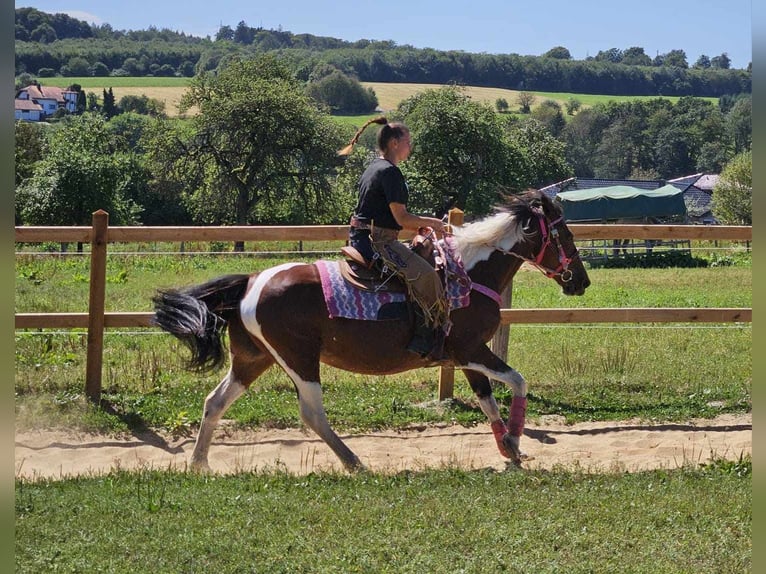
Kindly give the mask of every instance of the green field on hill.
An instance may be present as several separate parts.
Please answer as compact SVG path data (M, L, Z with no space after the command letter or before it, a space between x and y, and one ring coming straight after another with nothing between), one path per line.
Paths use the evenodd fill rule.
M178 104L191 78L162 77L53 77L40 79L43 85L66 87L73 84L78 84L87 92L94 92L99 98L104 89L112 88L117 102L125 95L143 95L165 102L165 111L170 116L178 116ZM401 101L425 90L440 88L440 84L418 84L371 82L362 82L362 85L373 89L378 97L380 108L385 111L395 109ZM661 96L625 96L540 92L530 92L537 97L533 107L548 99L556 101L563 107L571 99L577 99L584 109L599 103L657 99ZM516 111L519 91L499 88L464 86L464 90L473 100L487 103L493 107L497 99L503 98L508 102L510 111ZM361 119L373 116L344 116L355 120L350 123L358 123ZM665 97L675 103L679 97ZM716 103L718 98L702 98Z

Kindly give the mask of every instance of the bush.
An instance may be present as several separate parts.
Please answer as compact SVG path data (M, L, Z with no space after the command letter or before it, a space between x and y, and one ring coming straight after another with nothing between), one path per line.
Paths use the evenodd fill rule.
M108 67L102 62L97 62L91 67L90 71L91 75L95 77L106 77L110 75L110 71Z
M594 260L589 262L591 268L691 268L708 267L708 261L699 257L695 257L688 253L680 251L664 251L659 252L636 254L627 254L620 257L613 258L609 258L605 260Z
M349 77L339 71L335 71L308 85L307 89L308 95L317 101L327 105L333 114L364 114L373 112L378 104L377 96L371 88L365 89L358 80Z

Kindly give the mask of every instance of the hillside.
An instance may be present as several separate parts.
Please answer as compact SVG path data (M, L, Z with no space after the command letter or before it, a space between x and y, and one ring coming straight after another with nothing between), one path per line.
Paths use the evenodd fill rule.
M190 77L200 72L215 70L221 62L237 56L246 57L265 52L273 53L285 61L300 79L310 81L316 71L333 67L364 82L423 84L455 84L524 91L637 96L684 96L709 97L752 92L751 70L728 69L724 63L715 68L690 67L681 49L651 59L639 48L632 48L631 59L621 57L629 51L613 49L584 60L573 60L566 49L538 56L522 56L518 54L480 54L399 46L393 42L362 40L353 41L251 27L242 22L235 29L222 25L215 39L193 37L168 30L115 31L107 23L97 26L28 9L16 9L15 75L24 73L43 78L58 76L98 76L107 77L140 76Z

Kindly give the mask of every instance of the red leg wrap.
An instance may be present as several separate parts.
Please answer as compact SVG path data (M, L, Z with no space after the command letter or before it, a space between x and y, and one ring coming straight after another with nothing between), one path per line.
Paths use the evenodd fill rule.
M509 453L502 441L503 436L509 432L505 424L502 420L498 420L491 423L491 428L499 450L502 455L507 458L511 458L511 453Z
M514 396L511 402L510 413L508 423L509 433L513 436L519 437L522 436L525 424L525 418L527 403L526 397L520 397Z

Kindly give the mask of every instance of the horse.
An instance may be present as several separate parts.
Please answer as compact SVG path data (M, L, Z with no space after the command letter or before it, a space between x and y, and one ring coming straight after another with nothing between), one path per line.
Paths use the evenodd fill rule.
M489 423L500 454L518 467L525 457L519 446L525 423L527 386L523 376L493 353L487 345L500 323L500 295L525 261L534 266L558 284L566 295L582 296L591 282L559 207L539 190L529 190L510 197L489 216L454 228L451 233L471 287L466 306L450 311L451 326L444 340L443 358L424 357L405 350L415 328L412 319L405 316L394 320L361 320L329 316L317 264L292 262L277 265L259 273L225 275L199 285L178 289L158 289L152 299L155 307L152 322L181 341L191 353L187 368L201 370L218 368L226 362L226 346L222 338L228 330L229 370L214 390L208 394L190 463L191 471L209 472L208 454L215 427L227 409L268 368L276 364L284 370L296 388L301 420L331 448L349 472L364 470L364 465L331 428L323 404L320 376L320 363L351 372L376 375L393 374L424 367L450 366L463 371ZM500 381L513 390L507 425L502 418L489 379Z

